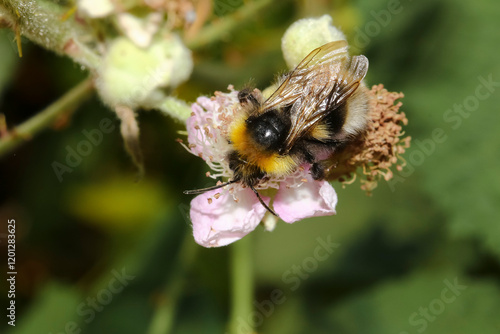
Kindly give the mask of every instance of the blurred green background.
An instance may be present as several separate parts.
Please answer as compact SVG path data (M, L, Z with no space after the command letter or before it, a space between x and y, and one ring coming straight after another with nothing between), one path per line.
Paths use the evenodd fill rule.
M177 96L189 102L232 84L238 89L251 80L259 88L267 87L285 68L280 49L280 38L291 23L300 18L328 14L347 35L354 53L364 53L370 60L367 84L383 83L388 90L405 92L402 109L408 116L407 134L413 137L412 146L404 156L409 165L389 183L381 182L371 198L366 196L357 183L346 187L334 183L339 199L336 216L312 219L289 225L281 222L272 234L259 227L252 235L256 287L254 320L257 333L379 333L390 334L437 333L500 333L500 134L500 61L500 4L494 0L459 1L445 0L392 0L323 1L275 1L259 14L227 33L222 40L194 52L195 68L190 80L176 91ZM181 192L206 183L203 161L188 154L175 140L183 126L155 112L140 112L141 142L147 173L143 181L135 183L136 170L124 150L117 118L94 95L69 118L0 159L0 239L1 277L5 277L7 220L16 219L16 327L10 327L4 314L0 326L1 333L147 333L154 318L172 322L171 333L225 333L230 307L229 253L232 246L207 250L193 243L188 215L190 197ZM66 58L59 57L23 40L23 58L18 58L12 31L0 30L0 108L10 127L31 117L86 77L86 73ZM78 165L58 179L52 163L65 161L68 147L75 149L86 131L96 130L103 119L111 119L115 127ZM216 0L211 20L222 19L244 5L244 1ZM314 257L320 238L339 245L325 258ZM8 305L6 280L0 280L2 315Z

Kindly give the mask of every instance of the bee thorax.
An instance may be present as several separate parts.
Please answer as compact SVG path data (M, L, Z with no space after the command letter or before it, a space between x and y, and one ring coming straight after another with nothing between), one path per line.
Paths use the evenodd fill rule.
M249 134L251 138L256 144L261 146L264 150L277 151L282 145L285 139L289 127L288 122L280 117L275 110L272 110L260 115L248 118L246 122Z

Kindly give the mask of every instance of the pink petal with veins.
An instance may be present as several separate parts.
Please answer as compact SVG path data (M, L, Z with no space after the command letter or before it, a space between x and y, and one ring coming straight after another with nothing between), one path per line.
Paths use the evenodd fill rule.
M254 230L261 221L266 211L264 207L258 200L254 193L250 189L246 188L237 193L238 203L234 200L232 195L225 191L218 189L209 191L194 198L191 202L191 208L190 213L193 229L193 234L196 242L205 247L213 247L224 246L240 239L250 232ZM267 197L262 196L263 200L268 204L270 199ZM218 193L222 193L218 199L213 196Z
M306 181L301 186L288 188L286 186L286 182L282 182L274 201L273 206L275 211L284 222L291 223L307 218L312 217L334 215L337 202L337 196L333 187L326 181L315 181L309 176Z

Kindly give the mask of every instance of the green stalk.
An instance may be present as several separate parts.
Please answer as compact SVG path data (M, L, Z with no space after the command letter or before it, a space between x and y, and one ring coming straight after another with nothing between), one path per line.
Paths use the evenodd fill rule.
M240 334L244 328L245 332L253 332L253 325L249 318L253 309L252 302L254 295L253 259L252 256L252 241L251 236L246 236L232 245L230 262L231 266L232 291L231 298L231 310L229 326L231 334Z
M186 278L186 274L189 268L192 264L195 258L196 252L199 246L194 243L192 235L187 232L179 251L178 260L172 271L172 275L165 285L162 292L162 300L159 304L154 313L151 323L149 327L148 334L167 334L171 332L176 314L177 305L185 286Z
M225 16L219 20L211 22L208 26L204 27L196 36L186 41L186 45L192 50L200 48L212 43L220 39L225 35L233 31L233 29L242 24L242 22L257 16L258 12L273 2L272 0L259 0L255 1L249 2L233 13Z
M1 157L23 143L31 139L40 132L54 123L55 120L60 116L78 106L81 102L87 98L93 90L93 84L92 79L88 78L77 85L56 101L43 110L20 125L11 129L6 136L0 139L0 157Z

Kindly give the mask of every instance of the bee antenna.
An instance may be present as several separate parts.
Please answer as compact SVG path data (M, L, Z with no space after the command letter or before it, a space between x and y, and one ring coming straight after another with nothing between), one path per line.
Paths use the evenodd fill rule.
M199 194L212 190L218 189L230 184L234 183L237 181L235 180L230 180L230 181L217 185L210 187L199 189L191 190L187 190L183 191L183 193L188 195Z
M279 216L265 203L256 189L252 186L250 186L250 188L256 195L260 202L266 209L268 211L275 216L279 218Z

